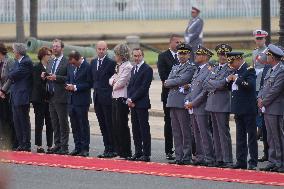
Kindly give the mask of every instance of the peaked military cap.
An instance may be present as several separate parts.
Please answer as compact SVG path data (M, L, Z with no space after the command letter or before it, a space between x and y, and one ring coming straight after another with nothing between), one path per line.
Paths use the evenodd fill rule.
M268 46L266 54L269 55L270 55L280 58L284 56L284 54L283 50L279 47L273 44L272 44L268 45Z
M216 50L217 54L224 54L228 52L231 52L232 51L232 47L227 44L218 44L215 48L215 52Z
M183 43L182 43L178 45L177 48L177 52L180 53L190 53L192 51L192 47L190 45Z
M242 52L228 52L226 53L227 61L230 65L235 59L237 59L242 58L244 53Z
M201 10L196 7L192 6L192 10L197 11L199 14L200 11Z
M253 33L253 35L255 38L262 37L262 38L268 36L268 33L266 31L258 29L259 30L255 30Z
M210 57L211 57L215 54L212 52L208 49L207 48L200 45L198 45L198 48L195 53L197 55L206 55Z

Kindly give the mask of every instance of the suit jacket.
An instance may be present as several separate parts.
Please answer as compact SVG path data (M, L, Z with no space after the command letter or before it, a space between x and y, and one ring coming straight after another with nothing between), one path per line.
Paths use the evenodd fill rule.
M42 72L46 72L46 70L43 65L42 63L39 63L33 67L33 81L32 96L31 101L34 102L38 103L42 103L46 102L47 98L47 91L46 80L42 80L41 78L41 74Z
M180 91L179 88L191 82L194 73L196 68L193 64L192 64L188 62L187 63L174 66L168 78L165 82L165 87L170 89L169 94L167 99L167 103L166 105L167 107L184 108L184 100L187 93L188 95L188 90Z
M53 82L54 90L54 94L51 98L52 101L56 103L67 103L67 91L66 91L64 86L67 76L67 71L68 61L65 56L63 56L57 68L55 73L56 77L56 79L55 81L51 81ZM47 67L46 69L47 73L51 73L52 66L54 61L52 58L48 63Z
M113 88L112 95L113 98L121 98L119 97L127 98L127 87L129 83L131 75L131 71L133 67L131 63L131 62L128 61L123 63L119 66L117 66L117 73L116 73L109 79L109 83L112 87Z
M227 84L226 79L232 72L228 65L224 65L221 70L219 70L219 66L214 67L211 71L203 85L203 87L207 90L208 94L205 110L212 112L230 112L231 110L231 91L227 88Z
M265 111L264 114L279 115L283 115L283 107L281 103L283 102L284 98L284 64L283 66L280 62L273 71L270 68L264 79L264 84L260 91L259 90L258 98L261 98L263 101L263 106L265 107Z
M159 54L157 64L158 71L161 81L163 81L163 82L168 79L168 77L171 71L173 66L176 65L176 62L170 50L170 49L167 50ZM169 94L169 89L162 86L161 101L163 102L167 102L168 92Z
M256 73L254 69L255 68L249 67L247 63L244 63L239 70L235 70L235 74L238 74L238 78L235 83L238 87L238 90L233 90L231 94L231 113L238 114L256 114ZM230 82L229 87L231 88L233 82Z
M88 62L84 60L80 66L77 70L75 66L68 66L68 70L66 83L76 85L76 91L72 92L68 92L68 104L71 104L77 106L89 106L91 102L91 90L92 84L91 71L90 67L91 67Z
M98 102L102 103L101 104L110 106L112 102L112 88L109 84L109 80L115 72L115 68L116 64L113 60L106 56L103 60L101 67L97 71L97 58L91 61L91 63L92 79L94 92L93 93L93 101L96 106L97 101Z
M187 27L185 31L185 42L189 44L193 47L195 48L197 45L202 44L202 38L203 32L202 34L203 26L203 20L199 17L197 17L190 20Z
M193 106L193 113L197 115L204 115L209 113L205 110L205 109L207 97L208 92L203 88L203 85L207 77L210 72L209 68L208 70L208 65L206 64L200 71L196 70L193 77L190 88L189 93L186 95L185 100L185 101L189 100L188 101L192 102Z
M128 98L130 98L135 105L135 108L142 108L147 109L151 108L151 106L149 96L149 90L153 77L153 71L151 67L145 62L140 67L138 72L134 74L135 67L132 68L130 81L127 90Z
M12 83L10 91L13 105L16 106L24 105L28 105L30 102L31 95L32 89L32 79L33 65L32 60L28 57L30 56L25 55L19 64L18 60L15 62L14 69L8 74L8 78L12 81Z
M8 79L8 75L12 70L14 67L15 60L14 62L14 60L10 58L6 55L4 59L4 61L1 72L0 85L0 89L6 93L8 93L11 85L12 83L10 79Z

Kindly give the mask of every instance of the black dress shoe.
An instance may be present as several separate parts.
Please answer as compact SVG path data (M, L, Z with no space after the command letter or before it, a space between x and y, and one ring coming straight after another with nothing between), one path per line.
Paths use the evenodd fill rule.
M203 166L208 164L204 163L206 162L201 160L195 160L197 161L193 161L192 164L192 165L199 166Z
M78 156L87 157L89 156L89 152L84 150L85 151L81 151L78 155Z
M20 146L18 146L15 151L23 151L24 147Z
M248 168L248 170L256 170L257 166L255 165L249 165Z
M54 154L63 155L68 155L69 153L70 152L66 149L62 149L58 151Z
M268 157L266 156L264 156L260 158L259 157L258 162L263 162L268 161Z
M277 172L282 173L284 173L284 167L279 167L281 168L278 168Z
M166 159L169 160L174 160L175 158L173 154L171 153L167 153L166 155Z
M192 161L190 160L183 160L180 162L181 163L177 165L192 165Z
M266 167L258 169L261 171L271 171L271 170L276 168L276 166L275 165L270 163L270 165L269 163Z
M80 151L76 149L73 150L73 151L69 153L69 155L74 156L78 155L79 153L80 155Z
M36 152L39 153L45 153L45 150L42 148L37 148Z
M133 156L127 159L127 160L132 161L138 161L136 160L142 156L143 155L138 154L134 154Z
M60 147L58 146L56 146L54 147L49 150L48 149L46 153L49 154L55 154L60 151Z
M108 155L107 153L108 158L112 158L117 157L117 153L115 152L108 152Z
M242 165L237 163L233 165L229 168L234 169L247 169L247 165Z
M223 162L223 163L224 164L217 167L224 168L231 168L233 165L233 163L227 163Z
M180 160L177 160L168 162L170 164L182 165L182 161Z
M148 156L141 156L141 157L137 159L137 161L150 162L150 157Z

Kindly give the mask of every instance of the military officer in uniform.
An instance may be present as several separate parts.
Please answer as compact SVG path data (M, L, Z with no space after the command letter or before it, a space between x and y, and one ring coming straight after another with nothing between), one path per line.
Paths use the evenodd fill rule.
M183 164L191 164L191 159L192 155L191 148L192 136L190 124L190 118L188 112L184 108L184 99L189 90L183 86L190 82L193 76L195 70L195 66L189 62L190 55L192 48L188 45L183 43L177 46L178 57L181 64L175 65L172 69L167 80L165 80L164 85L167 88L169 88L169 92L166 106L170 108L170 113L172 129L174 141L176 161L170 163L182 165Z
M236 155L237 163L230 168L239 169L246 169L255 170L257 166L258 150L257 140L256 135L257 131L256 126L256 92L255 88L256 84L256 78L255 69L251 67L244 61L243 56L243 52L230 52L226 53L228 65L235 70L234 74L229 75L226 79L232 91L231 100L231 113L235 114L236 130ZM249 166L247 166L247 162L248 150L250 155Z
M191 120L196 146L196 159L193 165L202 165L209 166L213 165L214 161L215 161L213 149L212 133L209 127L209 113L205 109L208 91L204 90L203 84L207 77L210 72L208 62L211 57L212 57L213 53L208 49L200 45L195 53L196 54L195 61L198 67L194 74L191 85L190 86L190 90L185 99L185 107L191 115Z
M274 45L270 44L266 53L267 55L267 63L272 66L266 75L264 79L264 86L260 91L258 95L258 106L264 114L265 124L267 131L267 137L269 148L269 157L268 155L269 164L265 167L259 170L268 171L284 172L284 138L283 115L283 107L281 103L284 99L284 90L283 92L284 84L284 66L281 61L281 57L284 57L284 52L278 47Z
M255 68L257 77L256 80L256 95L257 93L257 96L261 86L263 74L265 74L265 67L267 59L265 52L267 48L266 44L266 38L268 35L267 31L257 29L253 33L254 39L256 46L256 47L252 53L252 59L253 67ZM259 158L258 161L260 162L267 161L268 153L268 148L266 136L266 130L263 115L259 109L258 109L256 118L256 122L258 131L257 132L257 137L258 139L262 138L263 142L264 149L264 153L263 157Z
M190 61L193 62L194 60L194 52L198 49L198 45L202 44L203 32L203 20L199 17L200 11L198 8L194 7L192 7L191 13L191 17L192 17L188 24L188 25L185 31L184 37L185 43L190 45L192 47L192 51Z
M204 83L204 88L207 90L208 94L205 110L211 113L210 114L213 130L213 140L215 152L216 161L214 166L219 167L226 167L231 166L233 161L232 154L232 145L230 131L229 123L231 100L230 101L231 95L230 91L227 87L226 78L231 74L232 70L228 65L225 53L233 51L230 45L224 44L218 44L215 49L217 53L219 60L219 65L213 68L207 79Z

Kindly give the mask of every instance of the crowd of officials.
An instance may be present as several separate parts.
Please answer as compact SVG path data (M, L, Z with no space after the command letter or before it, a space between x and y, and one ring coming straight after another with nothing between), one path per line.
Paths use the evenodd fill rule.
M92 100L103 138L104 152L97 157L102 158L113 158L118 156L131 161L150 161L151 153L151 138L148 111L151 107L149 95L149 90L153 77L153 70L144 60L143 50L139 48L130 49L126 44L117 44L114 49L114 60L107 56L107 43L100 40L96 45L97 57L89 62L76 51L71 51L67 57L63 55L64 49L64 44L60 39L55 39L52 44L52 48L44 47L40 48L38 52L39 63L33 65L32 61L26 53L26 44L13 43L14 60L7 56L7 48L0 43L0 84L1 89L0 94L1 147L19 151L31 151L31 127L29 114L31 101L35 115L35 143L37 153L43 153L89 157L90 139L90 127L88 119L88 112ZM215 49L218 57L218 65L213 66L208 63L213 55L212 51L201 45L194 51L188 43L182 43L179 35L171 35L169 49L159 55L157 64L162 86L162 99L165 116L165 154L170 164L204 166L256 170L258 161L269 161L266 167L260 169L266 171L284 172L284 131L283 120L284 90L284 67L282 60L284 53L281 47L271 44L266 48L265 43L266 31L258 30L254 32L257 48L254 52L253 68L244 61L243 52L234 52L229 44L218 44ZM229 123L231 113L235 115L236 127L236 158L237 162L233 165L232 144ZM265 132L265 156L258 160L257 130L257 122ZM70 119L75 148L69 152L69 127L68 114ZM131 116L132 130L135 152L131 151L131 137L128 121L129 111ZM42 132L46 124L46 150L42 144ZM93 96L91 99L91 89L93 89Z

